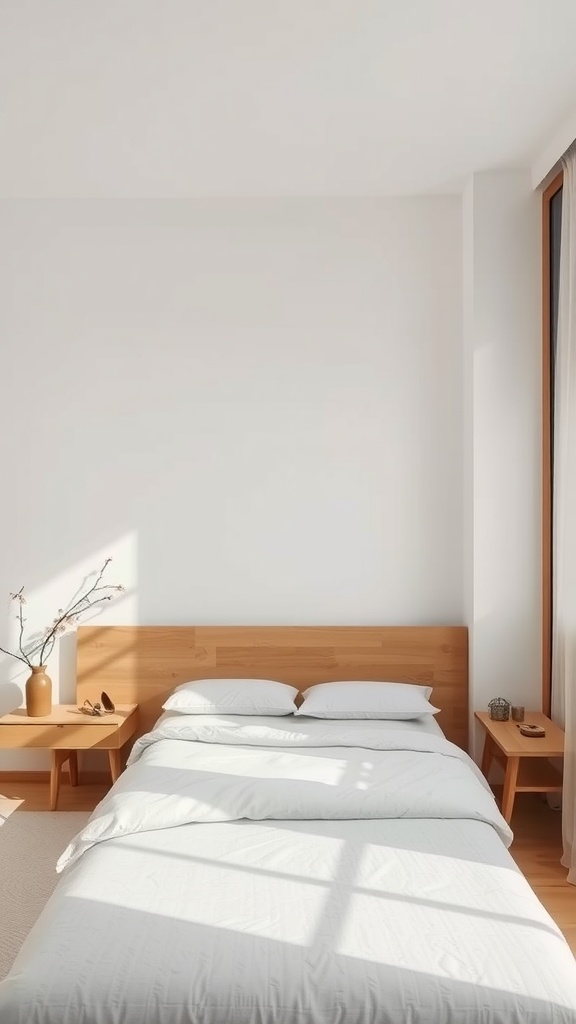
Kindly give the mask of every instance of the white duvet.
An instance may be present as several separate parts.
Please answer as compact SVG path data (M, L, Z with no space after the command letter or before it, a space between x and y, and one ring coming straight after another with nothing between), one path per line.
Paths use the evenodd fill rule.
M0 989L0 1024L576 1024L576 966L567 944L505 850L511 836L481 775L466 754L429 729L401 723L343 722L207 719L168 715L134 749L130 765L60 860L61 881Z
M490 823L507 845L513 836L497 809L490 787L467 754L442 736L410 729L408 723L396 723L404 728L391 729L374 722L337 722L308 719L302 728L296 721L269 719L243 724L239 720L205 716L164 715L154 732L136 742L127 770L97 809L87 825L62 856L56 869L61 871L97 842L133 833L193 823L246 819L258 820L432 818L469 818Z

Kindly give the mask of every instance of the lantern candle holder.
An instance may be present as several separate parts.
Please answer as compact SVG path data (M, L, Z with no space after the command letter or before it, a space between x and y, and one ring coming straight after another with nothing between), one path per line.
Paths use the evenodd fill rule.
M499 697L491 700L488 705L491 719L497 721L508 721L510 717L510 712L511 706L510 702L503 698Z

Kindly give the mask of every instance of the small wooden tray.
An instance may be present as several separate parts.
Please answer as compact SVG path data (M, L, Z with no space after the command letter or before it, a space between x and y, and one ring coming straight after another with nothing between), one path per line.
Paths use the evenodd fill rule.
M522 735L535 738L544 737L546 734L545 728L539 725L525 723L525 724L519 725L519 730Z

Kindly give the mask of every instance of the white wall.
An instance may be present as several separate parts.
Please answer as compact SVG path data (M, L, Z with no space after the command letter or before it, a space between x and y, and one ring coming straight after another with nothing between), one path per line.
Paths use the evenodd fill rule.
M533 188L536 189L545 187L561 169L561 159L576 139L576 110L573 110L570 115L547 142L534 161L532 167L531 175Z
M484 172L473 176L465 191L463 213L465 450L464 503L466 621L470 630L470 707L485 710L489 700L497 695L533 708L541 707L541 332L540 197L532 191L529 171Z
M92 201L0 201L1 409L9 430L2 437L3 477L11 498L0 503L1 576L5 592L27 583L32 625L48 622L82 574L112 551L111 581L127 583L131 593L103 621L154 623L463 623L461 204L455 196L400 200ZM73 699L72 655L66 655L60 675L60 699ZM39 755L1 755L0 768L44 763ZM4 698L15 704L14 691L4 686Z

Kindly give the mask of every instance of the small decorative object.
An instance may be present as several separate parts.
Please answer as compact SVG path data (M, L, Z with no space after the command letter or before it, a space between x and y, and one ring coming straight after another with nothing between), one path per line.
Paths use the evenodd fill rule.
M525 710L524 706L512 706L511 711L511 716L513 721L518 722L523 722L525 715Z
M115 712L115 706L113 702L106 692L102 690L101 697L101 702L95 702L93 705L90 700L86 699L83 704L79 709L83 714L91 716L102 716L106 714L111 714Z
M510 716L510 710L511 706L510 702L503 698L499 697L491 700L488 705L491 719L497 721L508 721Z
M18 606L19 637L17 651L10 651L0 646L1 652L27 665L32 671L26 682L26 706L28 717L43 717L49 715L52 707L52 683L45 670L47 662L53 651L58 637L77 625L86 613L99 604L110 601L119 593L124 591L124 586L102 584L102 579L111 559L107 558L100 569L91 574L96 579L89 584L90 576L85 579L65 609L58 609L58 613L51 624L42 631L25 641L24 636L26 619L23 614L26 601L24 587L9 596ZM108 702L112 704L109 698L103 694Z
M520 733L525 736L537 738L545 737L546 733L544 727L534 724L523 723L519 727Z

